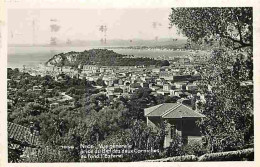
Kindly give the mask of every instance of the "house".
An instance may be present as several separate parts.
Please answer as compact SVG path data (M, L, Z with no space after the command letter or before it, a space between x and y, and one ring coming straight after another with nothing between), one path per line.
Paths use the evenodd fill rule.
M173 81L176 82L188 81L191 80L192 76L190 75L174 75L173 77Z
M170 91L171 89L171 85L167 84L164 84L163 86L163 90L166 91Z
M50 105L50 109L53 109L59 107L59 103L51 103Z
M84 65L82 69L82 71L96 71L100 68L98 66L94 65Z
M137 82L133 83L130 85L130 92L133 93L138 89L142 87L141 86L140 83L135 83Z
M163 79L158 79L157 78L156 83L158 86L163 86L164 82L165 83Z
M175 96L175 90L169 90L170 94L170 96Z
M159 76L159 78L169 81L173 81L174 77L174 75L170 73L166 72L161 72Z
M115 82L115 78L113 77L103 77L103 79L104 83L108 86L113 86L114 82Z
M144 114L147 120L147 125L153 128L154 132L155 131L159 130L160 126L162 123L166 123L166 129L167 133L164 140L164 148L169 147L175 135L177 135L181 136L185 144L186 144L193 140L201 141L202 140L202 136L200 130L200 129L196 124L195 122L200 119L201 119L205 116L192 109L181 103L163 103L165 104L161 104L151 107L147 108L144 110Z
M192 79L193 81L200 80L201 80L201 75L197 73L193 75L192 74Z
M41 91L41 85L39 86L33 86L33 91Z
M40 135L39 134L39 130L36 125L32 121L30 127L21 126L21 125L10 122L9 121L7 125L8 139L8 151L12 150L16 152L21 152L20 158L29 157L34 156L36 159L39 155L39 153L42 154L52 154L56 153L60 154L60 150L55 150L51 147L44 145L41 141ZM13 162L17 163L18 161L13 159L9 162Z
M106 90L107 97L108 96L113 95L115 87L109 87L105 88Z
M106 68L104 67L102 67L99 69L101 73L102 73L106 72Z
M99 78L99 76L90 76L86 77L86 80L91 81L95 81L96 82Z
M140 83L141 87L149 88L149 84L145 82L142 82Z
M177 89L181 89L186 88L187 82L175 82L174 85L176 88Z
M186 90L190 91L194 91L197 90L197 85L193 84L190 84L186 85Z
M157 91L162 88L158 86L152 86L149 88L153 91Z
M119 85L124 85L124 83L123 79L119 79L118 82Z
M156 89L157 94L166 95L170 95L170 91L166 91L162 89L158 89L157 91Z
M39 131L35 130L35 128L33 127L28 128L11 122L8 122L7 126L8 138L8 150L21 151L23 151L23 154L35 154L35 149L41 145L41 144L39 136ZM25 155L20 155L23 156Z
M191 62L190 58L175 58L175 61L180 64L186 65L191 63Z
M155 73L159 73L161 71L160 68L155 68L151 70L153 71L151 72Z

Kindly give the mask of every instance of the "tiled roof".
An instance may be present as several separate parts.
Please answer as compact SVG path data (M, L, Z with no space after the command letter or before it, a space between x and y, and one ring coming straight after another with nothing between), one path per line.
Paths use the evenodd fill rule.
M158 108L155 109L146 116L161 116L166 112L171 109L172 109L178 105L180 104L178 103L163 103L165 104L161 104Z
M163 104L160 104L158 105L144 109L144 111L145 117L147 115L154 110L161 106Z
M30 146L38 146L40 145L39 138L37 135L31 133L29 128L13 123L12 122L8 122L8 139L10 139L16 142L20 142L24 143L25 142Z
M163 114L163 118L200 118L205 117L204 115L197 112L182 104L181 105L169 112L164 115Z
M166 103L162 104L145 109L145 116L149 117L156 116L163 118L200 118L205 117L204 115L197 112L188 107L183 104L179 103Z

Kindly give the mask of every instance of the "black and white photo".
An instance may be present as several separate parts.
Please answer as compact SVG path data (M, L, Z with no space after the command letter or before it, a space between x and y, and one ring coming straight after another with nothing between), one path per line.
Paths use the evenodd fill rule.
M172 7L154 8L97 8L77 9L15 8L7 10L8 27L7 40L7 115L8 163L97 162L176 162L254 161L254 122L253 23L253 7Z

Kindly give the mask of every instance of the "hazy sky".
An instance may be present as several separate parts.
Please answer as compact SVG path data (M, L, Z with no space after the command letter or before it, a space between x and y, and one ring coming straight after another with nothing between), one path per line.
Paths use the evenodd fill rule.
M145 39L155 39L155 35L161 38L181 38L177 34L175 28L169 29L169 22L168 17L171 10L170 8L163 8L153 9L149 8L145 9L115 9L56 9L58 10L50 9L33 10L31 9L26 10L24 9L8 9L8 44L33 44L33 19L34 21L35 43L37 44L50 43L50 36L56 36L59 41L66 41L67 39L74 40L76 39L81 40L99 40L102 38L102 34L99 30L100 25L107 25L107 39L132 39L136 38ZM51 32L50 26L55 18L56 22L60 27L60 30L55 34ZM157 22L156 28L153 27L153 22Z

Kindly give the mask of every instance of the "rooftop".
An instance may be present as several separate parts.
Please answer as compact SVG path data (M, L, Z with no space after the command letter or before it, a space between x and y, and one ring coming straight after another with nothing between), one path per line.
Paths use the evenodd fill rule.
M33 133L31 133L30 129L26 127L10 122L8 122L8 138L13 140L16 143L25 143L32 147L34 146L38 146L40 145L39 141L39 137Z
M165 103L161 104L151 107L145 109L145 116L148 117L153 117L170 118L199 118L206 117L202 114L197 112L198 111L193 110L185 105L180 103Z

